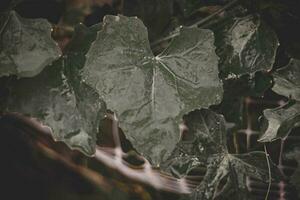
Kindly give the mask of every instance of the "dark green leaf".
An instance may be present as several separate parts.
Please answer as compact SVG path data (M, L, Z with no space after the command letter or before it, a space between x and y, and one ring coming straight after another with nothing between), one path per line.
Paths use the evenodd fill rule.
M97 93L87 86L82 85L79 90L73 90L64 74L63 75L62 58L52 65L45 68L41 73L36 76L31 78L11 79L6 86L8 89L9 93L5 100L6 101L5 106L6 111L22 113L38 119L45 125L50 127L52 133L55 140L65 142L70 148L79 150L87 155L91 155L94 153L96 144L96 135L98 132L98 126L99 120L104 114L103 104L99 99Z
M245 74L253 74L257 71L267 71L271 69L275 61L275 57L278 44L278 40L274 31L271 29L257 16L247 15L249 16L231 18L221 21L217 26L216 30L215 32L218 39L216 43L217 49L217 53L221 58L219 66L222 76L226 79L235 78Z
M25 19L20 17L16 12L12 11L2 18L5 19L0 28L1 32L0 45L0 76L15 75L19 77L33 77L39 73L49 64L58 59L61 53L59 48L55 42L51 38L51 25L44 19Z
M263 121L262 130L263 134L258 141L261 142L270 142L274 140L282 138L282 139L287 137L293 128L300 126L300 104L297 100L296 102L292 101L291 102L281 107L280 107L273 109L267 109L263 111L264 116Z
M292 100L291 102L284 106L273 109L268 109L264 110L264 117L263 121L262 130L263 134L259 140L261 142L269 142L281 138L286 138L294 127L300 126L300 102L299 104L300 96L300 80L299 82L300 74L300 65L299 60L291 59L289 64L285 67L280 69L273 73L274 79L274 85L272 89L277 93L291 98L297 101Z
M121 127L129 139L138 151L142 153L154 163L158 164L167 158L179 139L179 123L184 114L199 107L206 107L210 105L219 103L222 97L222 85L218 77L218 58L215 53L214 38L212 31L195 28L184 28L180 31L180 35L174 39L166 50L156 57L151 52L146 29L142 22L138 18L119 16L106 16L103 23L103 27L87 54L87 58L82 75L87 84L96 89L107 104L107 108L117 113Z
M175 149L167 161L162 164L161 168L171 172L177 169L179 174L184 175L188 174L194 168L206 166L208 158L220 152L227 153L226 145L225 122L222 116L216 114L211 111L204 109L194 111L184 116L184 121L188 129L188 133L186 133L182 136L184 139L178 143ZM181 170L181 166L187 166Z
M264 152L253 152L245 154L232 154L228 153L226 141L226 134L225 121L223 116L206 109L201 109L190 113L184 117L188 130L185 141L180 141L170 157L161 167L167 171L172 171L180 169L177 173L183 176L187 175L192 169L203 168L203 166L207 166L207 170L205 176L193 195L193 199L209 199L220 198L219 196L224 194L220 193L221 182L223 179L227 180L222 190L232 191L236 197L236 199L249 199L249 192L247 186L247 177L252 177L264 182L268 180L269 177L268 166ZM177 166L188 166L185 171ZM271 171L276 172L275 167L271 164Z
M275 84L274 83L273 90L277 93L297 100L300 101L300 60L295 59L291 59L289 64L285 67L276 71L273 75Z

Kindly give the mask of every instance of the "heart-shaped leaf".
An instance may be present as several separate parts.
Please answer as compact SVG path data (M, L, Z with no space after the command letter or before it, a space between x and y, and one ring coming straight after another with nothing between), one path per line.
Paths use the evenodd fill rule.
M210 105L219 103L222 97L222 85L218 77L218 58L215 53L214 38L212 31L195 28L182 28L180 34L171 43L167 49L157 56L153 55L149 45L147 29L139 19L133 17L115 16L105 16L103 23L103 27L88 52L82 75L87 84L96 89L107 105L107 108L117 113L121 127L136 149L156 164L168 157L179 139L179 123L184 114L199 107L206 107Z

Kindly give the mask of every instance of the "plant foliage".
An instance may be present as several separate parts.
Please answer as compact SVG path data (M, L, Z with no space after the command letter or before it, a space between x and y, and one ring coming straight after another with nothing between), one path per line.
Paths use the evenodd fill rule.
M10 133L6 138L16 137L17 144L10 140L5 146L25 148L19 151L25 158L19 162L28 168L27 157L37 168L48 169L48 162L56 170L56 162L64 165L58 169L69 170L93 185L88 187L99 187L105 199L128 199L137 198L126 194L133 192L140 199L156 199L155 192L162 190L177 195L178 199L208 200L217 199L277 199L282 198L291 199L300 194L299 128L300 124L300 61L295 47L279 27L285 27L283 19L292 17L283 13L295 13L290 4L265 0L252 4L242 1L216 1L219 6L211 6L212 2L187 0L149 1L138 0L135 8L129 1L119 2L117 10L123 10L122 14L105 16L101 22L88 27L82 24L70 26L85 17L93 9L84 7L93 4L66 4L68 12L57 25L50 24L46 19L31 19L21 16L10 8L0 13L0 132ZM111 1L94 1L93 6L113 5L118 3ZM60 38L61 28L73 37ZM116 193L109 187L109 183L116 188ZM78 12L80 17L68 18ZM8 156L9 163L16 163ZM174 9L181 13L175 16ZM49 133L54 140L48 138Z

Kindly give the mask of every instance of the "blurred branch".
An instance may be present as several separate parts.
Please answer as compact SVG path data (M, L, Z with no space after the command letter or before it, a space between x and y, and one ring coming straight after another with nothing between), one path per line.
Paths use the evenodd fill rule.
M191 28L194 27L198 27L215 17L219 14L232 6L240 0L233 0L215 12L208 16L193 24L187 27ZM151 42L151 47L154 47L158 45L163 42L165 42L179 35L179 30L176 30L174 33L168 36L157 40L152 43Z

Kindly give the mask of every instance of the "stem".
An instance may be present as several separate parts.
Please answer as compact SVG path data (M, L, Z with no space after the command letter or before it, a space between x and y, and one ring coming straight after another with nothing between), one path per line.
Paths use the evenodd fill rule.
M0 35L1 37L2 33L6 27L10 19L10 16L8 16L6 21L4 23L2 27L1 26Z
M118 117L117 119L116 113L113 114L112 125L112 133L116 148L121 148L121 143L119 135L118 124Z
M224 11L233 5L240 0L233 0L227 4L212 14L197 22L192 25L188 26L189 28L194 27L198 27L200 25L205 23L216 16L220 13Z
M280 150L278 160L278 167L281 174L285 177L286 177L283 170L282 156L284 148L284 146L286 138L282 138L280 144Z
M223 7L218 10L212 14L193 24L189 26L188 27L188 28L197 27L205 23L216 16L220 13L227 9L239 1L240 0L233 0L227 4ZM176 32L172 34L157 40L152 43L151 42L151 47L157 46L157 45L161 43L169 40L179 35L179 31Z
M265 200L268 200L269 195L271 187L272 179L271 170L270 168L269 155L267 151L266 145L264 143L264 149L266 157L268 167L269 179L268 188L265 198Z
M151 47L154 47L161 43L165 41L167 41L179 35L179 32L176 32L176 33L169 35L163 38L157 40L152 43L151 42Z
M233 140L235 149L235 153L238 154L239 152L239 145L237 136L237 132L234 132L233 136Z

